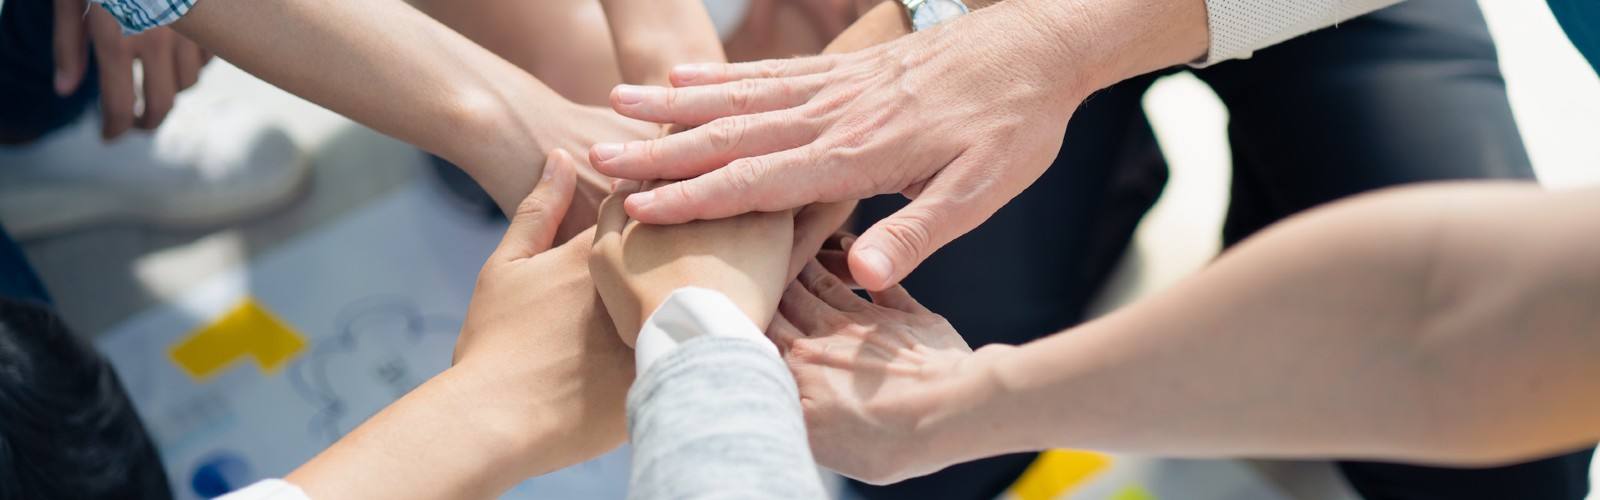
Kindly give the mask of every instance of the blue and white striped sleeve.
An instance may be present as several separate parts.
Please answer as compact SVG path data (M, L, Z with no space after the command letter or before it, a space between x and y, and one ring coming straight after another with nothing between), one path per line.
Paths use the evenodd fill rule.
M187 13L197 0L92 0L104 8L116 18L123 28L123 34L136 34L174 22Z

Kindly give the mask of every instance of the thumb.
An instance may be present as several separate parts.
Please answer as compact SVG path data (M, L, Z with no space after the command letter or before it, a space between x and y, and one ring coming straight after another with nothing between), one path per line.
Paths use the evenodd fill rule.
M61 96L69 96L80 87L88 64L88 44L86 22L87 4L85 0L54 0L54 21L53 44L56 70L54 78L54 85L56 93Z
M513 260L531 257L549 249L554 239L556 232L572 201L576 185L576 167L572 156L564 150L557 149L548 154L543 171L543 176L534 189L518 206L508 227L506 236L496 253L502 260Z
M848 253L848 267L857 284L870 291L879 292L897 284L932 253L985 221L1009 199L1002 197L997 199L979 175L960 175L964 169L953 163L929 182L922 192L905 207L874 224L855 241Z

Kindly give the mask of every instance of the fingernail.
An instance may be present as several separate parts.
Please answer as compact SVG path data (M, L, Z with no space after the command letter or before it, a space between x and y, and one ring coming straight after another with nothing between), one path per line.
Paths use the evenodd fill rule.
M861 255L860 260L865 266L868 271L878 280L881 286L886 286L892 279L893 268L886 255L876 248L867 247L858 251Z
M624 105L634 105L640 103L644 99L645 91L644 87L623 84L616 87L615 91L618 103Z
M555 166L561 162L560 155L566 155L565 150L557 149L551 152L542 171L541 178L541 182L551 179L554 175Z
M55 89L58 95L64 97L70 95L73 90L75 82L67 75L59 70L55 75L54 81Z
M601 143L595 145L592 149L594 156L597 161L607 161L619 155L624 149L624 145L616 143Z
M854 242L856 241L856 237L850 237L846 236L840 240L840 246L842 250L849 250Z
M644 191L627 196L627 202L632 205L635 210L640 210L648 208L653 202L656 194L652 191Z
M684 82L691 82L697 79L701 74L701 66L694 64L685 64L674 67L672 74L676 80Z

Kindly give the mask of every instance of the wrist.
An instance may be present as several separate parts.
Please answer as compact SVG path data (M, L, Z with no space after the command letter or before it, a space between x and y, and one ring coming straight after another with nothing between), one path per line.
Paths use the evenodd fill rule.
M542 175L543 158L549 150L566 144L556 135L566 129L550 127L548 117L570 117L586 111L584 107L561 98L530 77L525 76L500 84L469 84L455 90L450 95L447 114L449 127L438 154L459 166L476 180L507 214L512 213L517 205L533 188ZM584 151L568 151L575 156L583 155Z
M1030 46L1016 53L1046 63L1045 80L1062 83L1070 98L1065 102L1074 109L1086 95L1126 79L1164 68L1200 60L1208 49L1209 33L1204 0L1013 0L994 6L993 12L1010 12L1019 33L1019 42Z
M954 370L954 382L939 400L945 405L934 412L923 423L925 431L921 440L927 448L922 451L931 457L938 457L946 463L951 464L1028 449L1025 445L1016 445L1005 433L1013 427L999 420L1006 412L994 410L995 405L1006 399L1007 386L999 369L1018 348L1009 345L991 344L974 351L973 355L962 360Z
M508 398L507 395L526 393L526 388L511 386L516 377L474 364L462 364L451 367L435 378L456 401L448 407L462 410L458 415L461 434L451 442L481 455L486 462L492 465L496 478L514 483L541 473L537 457L554 449L565 449L560 440L569 434L549 415L553 412L542 412L526 398Z

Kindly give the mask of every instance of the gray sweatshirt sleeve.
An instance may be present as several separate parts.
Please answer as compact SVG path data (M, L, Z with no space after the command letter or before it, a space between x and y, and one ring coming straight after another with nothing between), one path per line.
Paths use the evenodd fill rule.
M754 499L827 499L808 446L796 385L788 369L770 348L747 338L705 336L691 339L652 363L637 379L627 398L628 423L634 455L629 498L650 500L701 498Z

